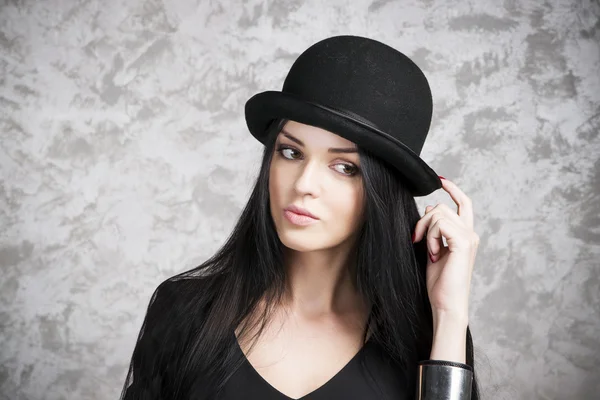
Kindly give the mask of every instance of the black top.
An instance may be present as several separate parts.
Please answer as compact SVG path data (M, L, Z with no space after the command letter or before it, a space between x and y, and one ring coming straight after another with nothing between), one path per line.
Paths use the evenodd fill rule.
M355 356L335 375L320 387L298 399L305 400L349 400L380 399L401 400L408 399L405 382L401 371L393 366L390 360L385 356L376 343L368 340ZM222 396L218 400L293 400L294 398L287 396L268 383L254 368L245 356L236 339L236 351L240 353L244 360L243 364L228 381Z
M163 400L196 399L205 398L204 376L182 375L184 365L194 343L194 332L198 331L198 323L203 317L189 319L191 315L201 315L205 312L193 309L195 302L184 299L189 290L183 290L183 282L163 282L156 290L150 302L131 360L129 373L124 386L124 400ZM303 396L301 400L331 400L378 399L401 400L408 399L408 384L405 374L376 341L370 338L348 363L322 386ZM213 400L294 400L273 387L253 368L240 347L233 330L227 344L216 345L229 356L240 361L240 367L234 370L217 397ZM184 378L185 386L179 386Z

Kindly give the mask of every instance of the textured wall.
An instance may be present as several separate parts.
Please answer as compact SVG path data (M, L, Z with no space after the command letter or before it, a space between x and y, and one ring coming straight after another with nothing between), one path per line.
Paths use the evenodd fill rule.
M472 291L471 323L480 363L480 379L487 399L592 399L600 390L600 161L600 6L597 1L566 0L280 1L95 0L83 1L0 1L0 228L0 397L11 399L116 399L149 298L156 285L167 277L197 265L215 251L228 234L249 193L251 180L257 171L261 145L248 134L243 117L244 101L259 90L279 89L291 63L308 45L333 34L360 34L384 41L411 56L429 76L435 99L434 124L421 156L438 172L457 182L474 201L480 244ZM453 204L441 190L418 201L421 207L439 201Z

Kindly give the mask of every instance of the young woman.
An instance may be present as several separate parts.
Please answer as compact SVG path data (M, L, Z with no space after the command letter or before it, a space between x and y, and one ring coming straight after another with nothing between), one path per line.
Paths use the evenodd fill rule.
M473 228L473 212L470 199L453 183L439 177L419 156L429 128L432 111L431 91L421 70L401 52L375 40L354 36L335 36L316 43L298 57L287 76L282 90L259 93L246 102L245 117L250 131L264 146L261 168L249 200L228 240L216 254L199 266L162 282L153 294L132 357L121 399L317 400L334 399L479 399L468 319L469 287L479 239ZM441 187L458 205L458 212L443 204L428 206L420 217L413 197L425 195Z

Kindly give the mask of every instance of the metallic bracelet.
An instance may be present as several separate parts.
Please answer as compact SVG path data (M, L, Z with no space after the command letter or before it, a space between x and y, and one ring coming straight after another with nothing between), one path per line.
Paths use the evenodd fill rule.
M472 387L473 375L472 367L466 364L441 360L425 360L418 363L417 385L416 400L470 400Z

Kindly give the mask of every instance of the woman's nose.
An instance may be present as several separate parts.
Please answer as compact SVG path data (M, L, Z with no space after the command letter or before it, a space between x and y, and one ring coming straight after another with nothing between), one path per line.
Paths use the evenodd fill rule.
M298 193L303 194L307 194L318 195L320 191L320 181L323 177L322 173L319 166L316 162L307 162L304 166L300 171L295 183L295 188Z

